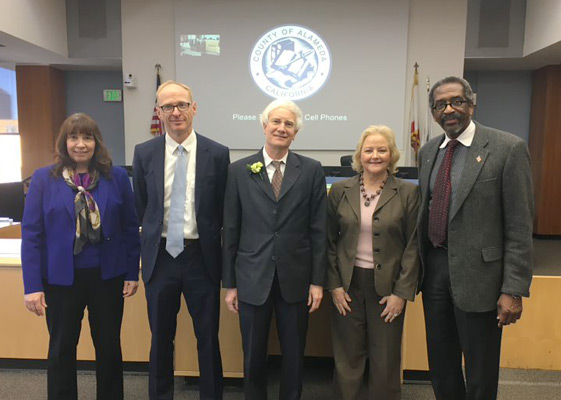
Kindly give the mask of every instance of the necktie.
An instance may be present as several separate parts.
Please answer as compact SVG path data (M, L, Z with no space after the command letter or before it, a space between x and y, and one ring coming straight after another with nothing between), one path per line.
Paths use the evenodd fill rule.
M434 247L444 244L446 242L447 234L448 220L451 191L451 181L450 176L453 156L455 149L459 143L457 140L451 140L448 144L445 156L440 167L435 181L431 206L429 213L429 223L428 232L429 238Z
M275 197L278 200L281 188L283 176L282 177L281 167L282 161L272 161L273 166L275 167L275 171L273 175L271 183Z
M174 176L172 187L169 213L166 246L166 250L174 259L184 250L184 218L187 182L187 155L185 150L180 144L177 148L178 153L175 165Z

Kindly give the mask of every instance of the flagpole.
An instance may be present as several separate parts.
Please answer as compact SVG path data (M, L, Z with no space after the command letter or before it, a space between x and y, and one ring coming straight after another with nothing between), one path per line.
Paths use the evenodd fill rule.
M424 143L428 142L432 137L432 116L429 99L430 89L430 79L427 75L426 82L426 89L427 97L426 95L427 103L426 111L425 128L425 139Z
M160 136L164 134L164 128L162 122L158 116L157 109L157 98L155 98L155 103L151 121L150 129L150 133L155 136ZM161 83L160 72L161 66L159 63L155 65L156 73L156 93Z
M419 66L417 62L414 65L414 78L411 92L410 115L410 128L409 143L407 147L409 149L408 154L411 154L408 158L409 164L412 166L416 165L418 151L420 146L421 139L419 125L419 115L418 80L418 70Z

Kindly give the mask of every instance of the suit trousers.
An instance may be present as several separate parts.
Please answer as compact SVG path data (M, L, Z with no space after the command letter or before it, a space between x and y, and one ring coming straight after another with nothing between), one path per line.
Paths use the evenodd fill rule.
M177 322L177 314L180 308L181 293L184 296L188 310L192 318L194 331L197 341L200 376L199 380L200 400L221 400L223 383L221 358L218 338L220 299L220 287L211 280L204 266L199 240L185 247L184 251L174 259L165 249L165 240L162 239L154 271L148 283L145 284L149 321L152 334L149 367L149 400L166 400L173 399L174 387L174 344Z
M46 318L50 337L47 364L48 400L74 400L78 399L76 369L77 348L85 306L87 308L92 340L95 348L97 395L97 400L123 400L123 378L120 334L124 301L122 295L124 276L102 281L99 267L89 269L76 269L74 283L70 286L66 286L45 284Z
M448 251L444 248L432 248L428 251L425 275L422 287L426 329L429 366L432 384L437 400L494 400L497 396L498 380L502 329L497 326L497 311L481 312L467 312L455 307L452 296L448 266ZM465 360L465 382L462 370L462 353ZM477 281L470 283L477 286Z
M275 313L278 334L282 355L280 389L279 400L297 400L301 397L303 378L303 361L308 323L308 309L306 301L292 303L288 303L283 299L280 289L276 272L270 294L263 305L253 305L239 301L239 312L244 358L244 390L246 400L267 400L267 358L269 333L273 309Z
M336 307L331 306L331 320L335 366L335 384L341 399L346 400L354 400L365 398L376 400L399 400L401 396L401 343L405 310L392 323L387 323L380 317L386 305L379 305L381 298L376 292L374 270L355 267L348 292L351 299L351 312L344 316L339 313ZM367 357L369 361L368 396L360 397L365 394L363 387L366 362Z

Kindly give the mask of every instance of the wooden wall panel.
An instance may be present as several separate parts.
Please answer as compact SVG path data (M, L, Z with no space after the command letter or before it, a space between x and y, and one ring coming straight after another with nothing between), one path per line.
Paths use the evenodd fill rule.
M535 71L533 75L533 86L529 148L531 153L536 207L536 212L534 222L534 233L542 235L561 235L561 209L560 205L561 191L561 65L548 66Z
M66 104L65 97L64 77L63 72L55 68L47 66L16 66L16 73L19 123L22 151L22 175L24 179L31 175L35 169L52 163L54 159L54 142L60 126L64 120Z

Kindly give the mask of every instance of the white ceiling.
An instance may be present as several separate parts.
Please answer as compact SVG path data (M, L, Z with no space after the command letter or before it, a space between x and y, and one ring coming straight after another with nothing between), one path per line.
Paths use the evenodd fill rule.
M111 58L70 58L50 51L0 31L0 45L5 46L0 48L0 64L13 65L50 65L65 70L120 70L122 67L122 59L117 57Z

